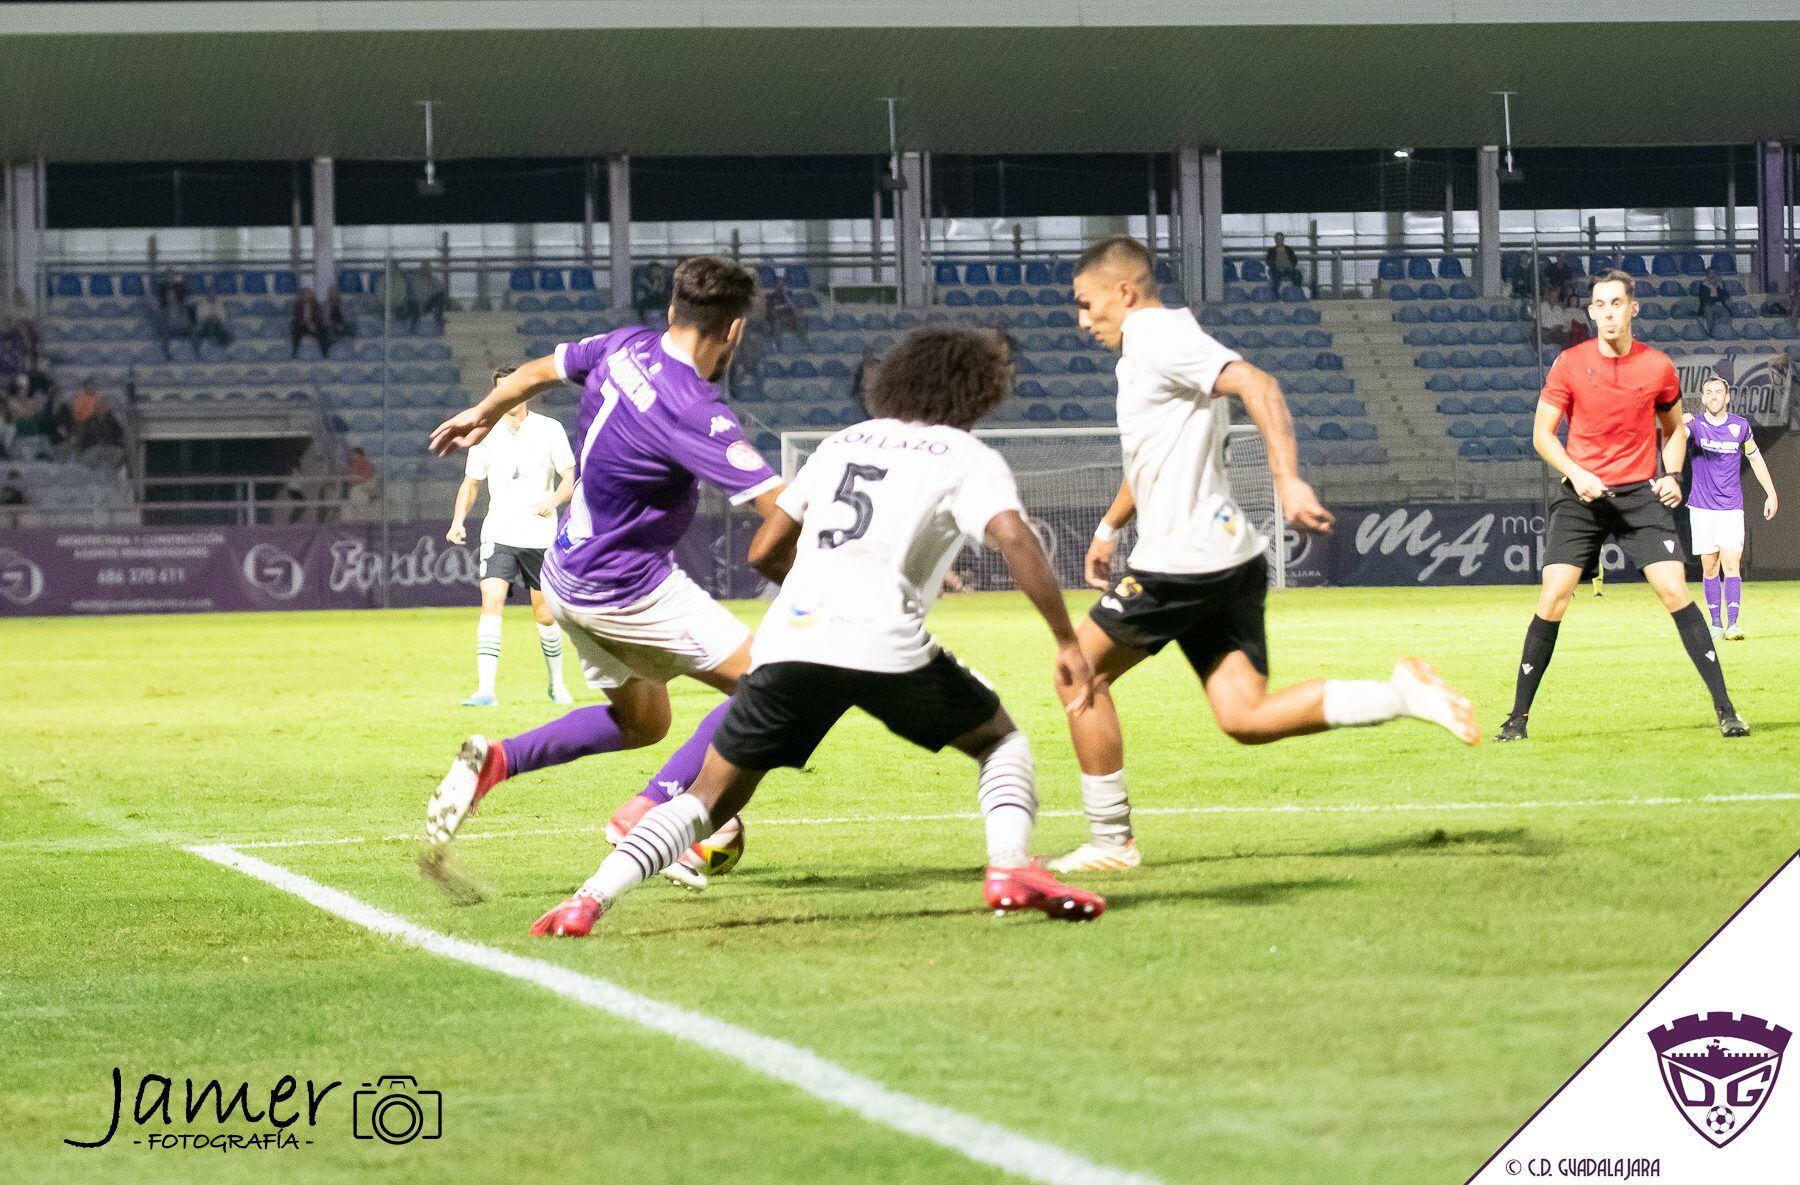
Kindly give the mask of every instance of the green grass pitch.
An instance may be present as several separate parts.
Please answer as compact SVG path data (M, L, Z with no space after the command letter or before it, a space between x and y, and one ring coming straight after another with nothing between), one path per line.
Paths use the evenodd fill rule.
M914 752L863 717L845 721L806 774L772 776L750 809L743 867L700 897L652 884L619 906L595 941L533 941L526 926L590 872L605 849L594 829L676 743L526 777L501 787L465 833L463 862L498 894L478 907L452 907L415 875L410 833L458 741L474 728L502 736L549 718L534 639L521 611L509 615L498 711L459 709L472 673L473 610L8 622L0 627L0 1180L26 1182L856 1182L991 1182L1004 1174L832 1107L733 1063L509 979L372 936L276 889L181 850L197 842L358 838L253 853L432 928L564 965L803 1047L878 1082L1109 1164L1175 1182L1460 1182L1796 847L1800 766L1800 586L1749 583L1746 642L1720 644L1734 694L1756 735L1724 743L1667 616L1639 584L1575 604L1524 745L1465 748L1413 722L1242 749L1219 736L1194 679L1171 650L1119 687L1145 868L1087 882L1109 894L1110 913L1092 927L993 917L979 903L980 823L915 817L974 811L973 770L963 758ZM1424 654L1476 701L1488 733L1505 713L1531 589L1293 590L1271 601L1271 644L1277 684L1317 676L1384 677L1397 655ZM149 1149L129 1117L107 1148L69 1148L106 1128L115 1065L131 1093L145 1073L267 1089L282 1076L344 1083L296 1149ZM1046 812L1076 808L1075 766L1048 682L1048 637L1016 596L951 597L933 615L937 636L993 681L1034 742ZM350 1092L381 1073L410 1073L443 1096L443 1138L396 1147L352 1138ZM676 731L683 734L716 697L695 684L676 688ZM1066 812L1041 821L1039 850L1070 846L1083 828ZM171 1130L253 1130L180 1121Z

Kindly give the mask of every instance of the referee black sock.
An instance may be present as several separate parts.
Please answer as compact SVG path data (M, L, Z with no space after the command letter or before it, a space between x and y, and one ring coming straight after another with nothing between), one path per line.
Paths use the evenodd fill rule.
M1696 603L1691 603L1671 614L1685 648L1711 695L1716 712L1735 711L1728 693L1714 642L1707 627L1706 619Z
M1512 716L1524 716L1529 712L1539 684L1552 657L1560 625L1559 621L1549 621L1534 615L1527 631L1516 682L1515 697Z

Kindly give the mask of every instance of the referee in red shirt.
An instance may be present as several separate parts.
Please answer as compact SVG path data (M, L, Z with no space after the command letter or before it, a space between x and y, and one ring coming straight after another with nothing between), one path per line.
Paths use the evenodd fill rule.
M1682 642L1712 697L1721 735L1730 738L1750 735L1730 699L1705 618L1689 594L1673 511L1681 499L1679 484L1669 471L1679 471L1686 444L1677 373L1666 354L1632 338L1631 323L1638 310L1631 276L1615 268L1597 273L1591 281L1589 312L1598 335L1561 353L1552 366L1535 415L1535 450L1563 477L1551 500L1540 600L1524 642L1512 711L1494 740L1523 741L1536 689L1552 657L1560 623L1585 569L1597 568L1602 547L1610 536L1639 568L1673 618ZM1570 422L1566 449L1556 434L1564 417Z

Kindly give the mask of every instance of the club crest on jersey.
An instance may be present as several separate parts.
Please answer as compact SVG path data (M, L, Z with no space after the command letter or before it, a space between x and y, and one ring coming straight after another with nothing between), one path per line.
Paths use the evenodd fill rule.
M1221 507L1215 515L1215 519L1227 533L1235 535L1238 531L1239 527L1236 516L1229 507Z
M789 625L795 628L809 628L818 624L821 619L819 615L822 608L822 602L816 601L809 604L791 603L788 609Z
M1785 1048L1792 1035L1790 1030L1752 1015L1717 1012L1683 1016L1647 1034L1658 1056L1659 1069L1668 1095L1689 1126L1716 1147L1725 1147L1753 1123L1774 1088Z
M742 471L753 472L765 467L761 455L748 443L740 440L731 444L727 450L727 459L732 466Z
M1732 423L1727 426L1729 433L1734 439L1738 437L1740 433L1740 426L1736 423Z

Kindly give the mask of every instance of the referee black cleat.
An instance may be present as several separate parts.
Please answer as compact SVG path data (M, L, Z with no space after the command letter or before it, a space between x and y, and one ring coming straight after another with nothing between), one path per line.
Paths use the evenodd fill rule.
M1747 723L1732 709L1723 709L1718 712L1718 725L1722 737L1727 738L1746 737L1750 735L1750 729Z
M1507 717L1497 734L1493 738L1495 742L1507 742L1527 739L1527 726L1528 714L1515 714Z

